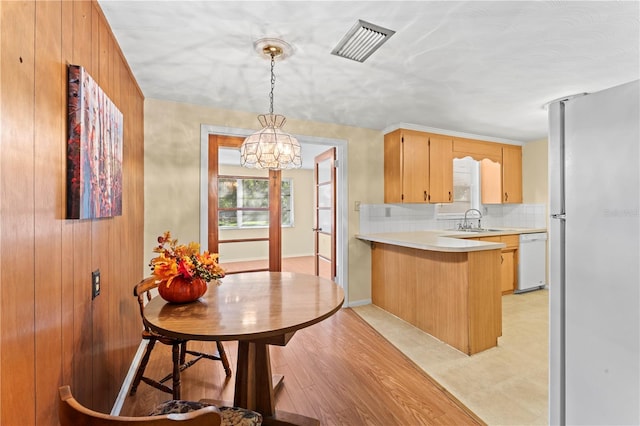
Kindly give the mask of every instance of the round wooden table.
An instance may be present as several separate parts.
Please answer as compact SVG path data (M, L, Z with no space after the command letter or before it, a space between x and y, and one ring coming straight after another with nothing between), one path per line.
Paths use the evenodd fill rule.
M297 422L295 414L274 411L273 382L270 364L268 345L285 346L296 331L321 321L337 312L344 302L344 293L341 287L329 280L311 275L282 272L253 272L230 275L224 278L221 285L210 284L207 293L196 302L184 304L170 304L158 296L151 300L144 309L144 319L150 328L164 335L187 340L238 341L238 353L234 400L234 405L262 413L266 424L292 424ZM311 420L300 415L300 422Z

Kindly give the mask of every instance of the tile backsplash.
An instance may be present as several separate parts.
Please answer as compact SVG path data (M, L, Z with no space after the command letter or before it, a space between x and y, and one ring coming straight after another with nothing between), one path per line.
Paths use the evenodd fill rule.
M436 214L436 205L430 204L362 204L360 208L360 234L367 234L389 232L408 232L437 229L454 229L463 219L446 219L438 218ZM482 226L486 228L495 227L536 228L547 228L546 204L509 204L507 205L487 205L482 207Z

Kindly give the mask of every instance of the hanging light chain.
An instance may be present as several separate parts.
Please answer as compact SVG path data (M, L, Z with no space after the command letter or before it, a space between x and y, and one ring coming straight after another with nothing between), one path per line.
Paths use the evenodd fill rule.
M270 102L270 114L273 114L274 93L275 81L274 67L275 63L275 52L272 48L272 50L270 50L271 62L271 81Z

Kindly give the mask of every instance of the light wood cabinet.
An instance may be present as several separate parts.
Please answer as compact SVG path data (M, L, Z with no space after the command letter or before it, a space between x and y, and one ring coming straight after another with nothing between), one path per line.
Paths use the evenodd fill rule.
M512 293L518 286L518 251L520 244L520 240L518 235L497 235L492 237L485 237L471 238L472 240L485 241L495 243L503 243L507 246L500 251L500 286L503 295Z
M469 153L473 149L468 145L472 142L468 142L464 145L458 145L457 149L466 149L466 151L454 151L454 157L467 153L475 159L480 162L481 184L481 195L483 204L495 204L522 203L522 146L498 145L492 149L488 149L487 143L479 143L474 152ZM500 155L497 161L497 151Z
M453 201L453 158L463 158L469 156L481 163L482 204L522 203L522 147L429 133L405 129L398 129L384 136L384 203L449 203Z
M518 265L519 235L502 235L499 240L507 246L502 249L501 257L501 282L502 294L507 294L512 293L517 288L518 270Z
M512 293L515 287L515 268L516 263L515 259L516 255L516 251L512 249L510 250L503 250L501 253L501 290L503 295L506 294Z
M518 261L519 239L519 235L505 235L501 236L497 236L473 238L475 240L490 242L502 242L507 246L501 250L500 279L501 291L503 295L512 293L517 288L518 270Z
M450 137L435 135L429 135L429 161L430 165L429 182L430 191L429 196L429 202L434 203L448 203L453 202L453 166L452 147L453 141Z
M428 137L425 133L401 129L399 129L384 136L384 203L412 203L427 202L427 190L429 183L429 164Z
M444 136L403 129L399 129L384 136L384 203L441 203L452 202L453 184L452 139Z
M413 203L428 202L429 180L429 162L428 135L417 132L407 132L402 132L401 139L401 144L400 148L402 161L402 202Z
M480 162L481 198L482 204L502 204L502 168L500 162L493 161L487 158L483 158Z
M371 252L372 270L372 303L395 315L468 355L496 346L498 337L502 334L502 308L500 286L499 249L465 252L439 252L379 243L373 243Z
M523 198L522 191L522 146L503 145L502 150L502 203L522 203Z
M463 158L468 156L478 161L486 158L499 163L502 159L502 155L501 144L465 138L455 137L453 143L453 154L454 158Z

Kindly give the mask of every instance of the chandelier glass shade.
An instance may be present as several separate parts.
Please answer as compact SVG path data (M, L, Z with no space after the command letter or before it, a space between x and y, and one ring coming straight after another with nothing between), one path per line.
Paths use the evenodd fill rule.
M295 137L283 131L282 128L286 120L285 116L273 114L263 114L258 116L258 119L263 128L247 137L241 146L241 165L249 168L272 169L285 169L300 168L302 164L301 159L301 148L299 143Z
M263 53L271 57L271 77L270 110L269 114L262 114L257 117L262 129L248 136L243 142L240 148L240 162L242 167L275 170L300 168L302 164L300 144L296 138L282 130L286 120L284 116L273 113L273 92L275 84L274 65L276 56L282 53L282 49L276 46L264 46Z

